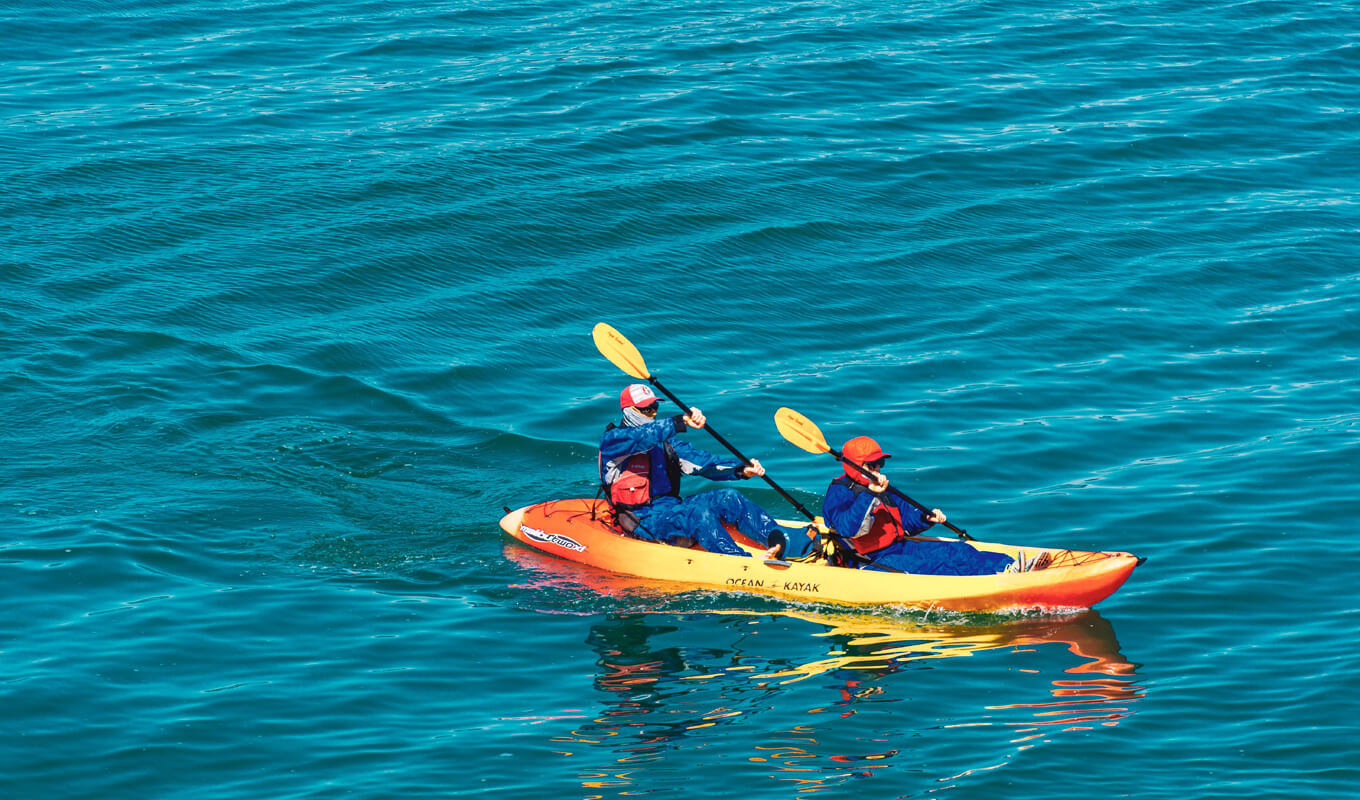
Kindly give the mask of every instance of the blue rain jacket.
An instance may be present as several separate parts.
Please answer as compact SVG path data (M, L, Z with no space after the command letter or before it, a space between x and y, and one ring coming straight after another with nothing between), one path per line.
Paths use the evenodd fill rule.
M741 480L744 465L734 459L719 457L701 450L678 438L676 434L688 429L680 415L632 427L621 425L611 426L603 435L600 447L600 479L606 486L612 485L629 459L635 455L645 453L650 457L649 477L653 502L663 496L679 497L681 475L697 475L714 480Z

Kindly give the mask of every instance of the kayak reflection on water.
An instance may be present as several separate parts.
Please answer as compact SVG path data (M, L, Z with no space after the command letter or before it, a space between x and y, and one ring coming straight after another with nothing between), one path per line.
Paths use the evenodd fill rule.
M887 770L952 770L946 758L930 764L932 753L970 752L973 758L999 761L1073 731L1118 725L1133 713L1144 694L1135 665L1123 656L1110 622L1093 610L1060 617L934 616L917 613L771 609L752 599L746 607L702 610L701 606L742 601L707 593L663 593L664 583L638 581L507 545L507 555L537 574L524 603L527 608L561 614L553 599L571 596L571 612L597 616L579 605L622 604L658 610L607 614L590 625L583 639L597 657L590 681L602 707L579 722L558 722L550 742L564 754L588 759L581 776L608 774L627 785L625 765L675 758L674 750L709 747L721 739L723 750L770 769L772 778L834 783Z

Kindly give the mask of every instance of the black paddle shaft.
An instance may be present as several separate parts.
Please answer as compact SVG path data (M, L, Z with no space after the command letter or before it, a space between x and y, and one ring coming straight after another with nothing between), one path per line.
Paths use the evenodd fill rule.
M767 474L761 476L766 482L810 521L816 520L814 515L776 483ZM725 447L745 465L749 465L750 461L710 425L705 424L704 430L708 431L717 441ZM654 376L650 376L646 379L684 411L685 415L689 414L691 408L680 400L673 394Z
M845 456L840 452L828 446L829 452L839 460L853 467L866 477L873 479L874 475L872 471ZM903 493L890 484L887 491L908 503L919 510L928 514L931 510ZM963 539L968 540L973 539L965 531L946 521L942 523L945 527L953 531Z

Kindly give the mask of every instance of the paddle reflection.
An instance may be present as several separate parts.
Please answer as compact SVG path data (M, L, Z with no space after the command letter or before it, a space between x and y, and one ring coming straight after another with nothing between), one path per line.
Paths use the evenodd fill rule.
M771 600L697 593L686 594L517 549L519 563L535 569L535 588L584 586L600 600L631 600L632 609L594 617L584 640L597 657L592 682L602 708L585 722L550 739L561 754L589 758L593 768L579 773L583 786L591 791L659 789L649 763L677 761L676 750L705 747L717 740L728 758L743 752L743 763L805 795L894 769L934 775L933 783L966 780L968 775L1001 767L1013 755L1069 732L1119 725L1144 695L1133 664L1122 655L1110 623L1093 610L1066 617L1007 618L953 617L940 622L909 611L889 614L819 609L791 609ZM953 764L961 751L982 762ZM737 608L701 608L716 599Z

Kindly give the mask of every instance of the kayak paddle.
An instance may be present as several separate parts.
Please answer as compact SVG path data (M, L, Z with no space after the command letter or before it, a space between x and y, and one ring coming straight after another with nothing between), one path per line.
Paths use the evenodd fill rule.
M803 450L813 453L829 453L845 464L849 465L865 476L873 479L873 473L862 465L848 458L827 443L826 439L816 424L805 416L794 410L786 407L780 407L775 414L775 423L781 434L789 441ZM906 495L890 484L887 491L914 507L928 514L931 510ZM965 531L946 521L941 524L958 534L961 539L973 540Z
M642 356L636 347L625 337L610 325L601 322L594 327L592 335L595 343L602 355L622 371L634 378L647 381L683 410L687 416L691 409L663 386L659 380L649 372ZM767 475L760 476L785 499L810 520L816 520L815 516L777 484ZM751 462L709 424L705 424L704 428L746 466Z

